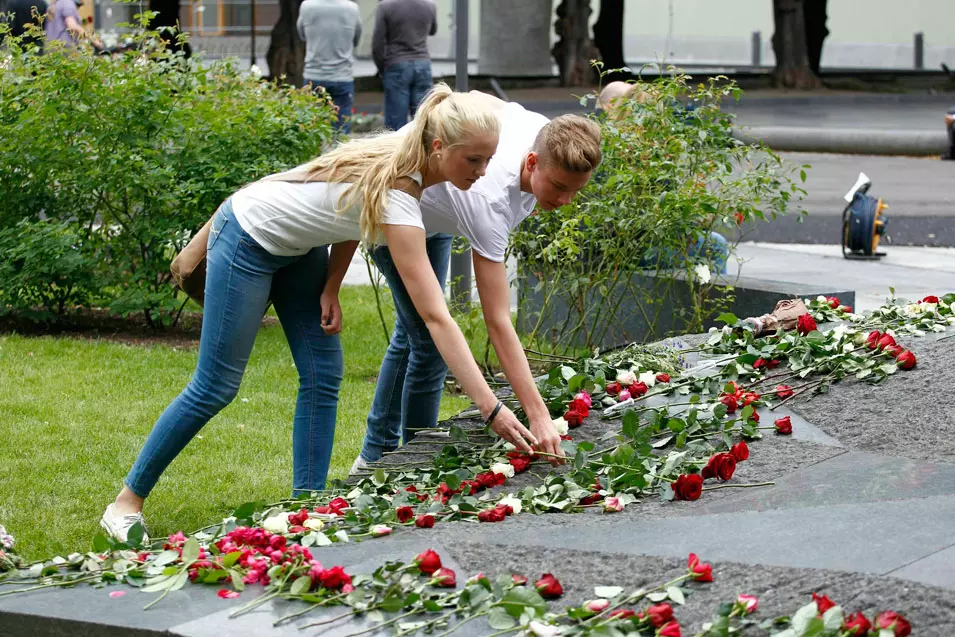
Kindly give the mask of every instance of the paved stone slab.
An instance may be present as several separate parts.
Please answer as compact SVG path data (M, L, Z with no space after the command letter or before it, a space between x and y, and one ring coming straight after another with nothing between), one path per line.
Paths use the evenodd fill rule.
M929 463L862 452L850 452L827 459L823 462L793 472L776 480L776 488L753 490L730 501L703 504L703 510L708 513L717 513L825 506L852 503L872 503L940 496L955 496L955 466Z
M950 589L955 589L955 544L947 548L932 554L892 572L892 576Z
M955 521L955 496L937 496L916 500L885 502L876 507L869 503L703 515L642 520L621 516L583 516L578 524L555 526L546 533L528 533L521 516L493 528L455 529L456 540L530 547L566 549L579 548L583 541L604 551L637 555L678 556L696 552L710 556L714 559L775 566L836 569L861 573L885 574L951 545L951 528Z

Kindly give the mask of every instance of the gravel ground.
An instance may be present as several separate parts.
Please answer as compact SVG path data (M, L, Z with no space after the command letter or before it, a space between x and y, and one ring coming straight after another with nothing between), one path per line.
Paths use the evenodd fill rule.
M832 571L759 566L725 562L713 564L714 582L710 584L690 583L686 606L675 609L685 634L694 635L703 622L711 619L721 601L733 601L738 593L756 595L761 602L757 617L768 618L791 613L810 601L813 590L827 595L850 612L861 610L870 616L882 610L897 610L906 615L913 624L913 635L939 637L955 636L955 592L892 578ZM449 549L459 566L469 574L480 572L490 575L519 573L535 579L545 572L551 572L561 581L565 592L558 604L576 605L594 597L593 587L603 585L618 585L630 590L659 584L679 575L685 568L685 560L587 551L585 535L581 536L581 551L541 549L533 551L508 551L507 547L472 543L455 543ZM747 634L767 634L758 630L750 630Z
M955 339L937 340L931 337L904 337L899 340L915 353L918 361L915 369L897 373L878 386L850 379L834 385L829 393L794 400L793 410L850 448L915 459L949 463L955 462L955 400L952 393L955 383Z

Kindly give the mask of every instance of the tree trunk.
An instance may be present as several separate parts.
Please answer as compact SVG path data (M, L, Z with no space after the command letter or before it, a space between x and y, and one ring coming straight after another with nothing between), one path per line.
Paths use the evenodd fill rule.
M595 74L589 62L599 55L589 36L588 23L591 12L590 0L563 0L557 8L557 19L555 23L555 29L559 39L551 51L559 67L560 85L565 86L579 86L591 84Z
M804 9L805 5L804 0L773 0L775 30L772 40L776 61L774 80L777 86L789 88L806 89L818 88L821 84L818 77L811 71L808 52Z
M149 0L149 11L157 13L150 24L150 28L160 30L161 36L171 51L178 51L182 50L188 58L191 54L191 48L188 43L181 47L176 37L179 35L180 4L179 0Z
M820 64L824 41L830 31L826 28L827 16L827 0L804 0L805 4L804 13L809 66L813 73L818 75L820 71Z
M296 25L302 0L279 0L280 10L280 16L271 33L271 39L266 58L269 69L269 79L278 80L284 77L284 81L294 86L299 87L303 85L303 78L305 46L297 31Z
M625 67L624 52L624 29L624 0L602 0L598 19L593 26L593 40L603 62L603 72ZM604 76L602 83L606 84L613 81L625 81L631 77L631 73L618 71Z

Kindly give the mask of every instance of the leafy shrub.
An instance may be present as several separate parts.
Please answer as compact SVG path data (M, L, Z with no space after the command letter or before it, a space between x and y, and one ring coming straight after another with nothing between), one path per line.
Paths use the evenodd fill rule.
M136 36L134 49L110 57L48 45L45 55L35 55L8 39L8 56L0 65L0 210L0 227L8 227L26 219L48 218L72 224L105 261L97 264L95 287L111 310L124 314L143 312L151 326L168 325L185 297L175 292L168 269L169 261L226 197L248 182L315 157L332 136L334 116L330 104L305 91L266 83L241 71L235 60L205 61L170 52L154 31L144 30Z
M615 116L600 115L603 137L603 163L573 203L556 211L540 211L512 236L511 251L517 256L521 329L544 347L600 346L619 323L636 314L652 334L654 325L669 311L663 305L676 306L676 323L667 317L667 331L695 331L725 306L732 291L717 277L708 276L715 268L713 251L695 249L712 231L723 230L732 252L736 225L750 221L769 219L783 213L804 193L791 178L795 169L784 166L779 157L767 148L746 145L730 136L730 117L719 109L722 99L741 93L734 84L719 78L690 87L686 75L678 74L650 83L638 83L633 98L621 104ZM692 274L703 268L707 276Z
M0 231L0 295L0 316L13 312L36 321L51 321L61 317L74 307L89 304L94 298L94 268L87 258L88 251L83 249L82 241L72 223L52 221L24 221Z

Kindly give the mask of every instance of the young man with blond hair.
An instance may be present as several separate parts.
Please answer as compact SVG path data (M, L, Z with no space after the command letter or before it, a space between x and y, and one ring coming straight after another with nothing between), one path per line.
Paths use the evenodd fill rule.
M585 186L601 160L601 131L594 121L575 115L564 115L550 121L542 115L482 93L471 92L492 106L502 126L496 154L486 165L484 175L467 191L441 185L425 189L420 205L429 234L428 253L437 278L444 284L448 270L453 235L466 237L472 249L475 278L487 329L505 374L523 408L540 451L561 456L559 437L547 407L538 391L511 318L509 286L504 262L509 235L523 219L531 215L536 205L548 211L567 204ZM352 467L353 473L414 436L414 430L435 427L447 368L397 275L387 247L377 248L372 256L391 287L397 313L395 328L381 368L362 450Z

